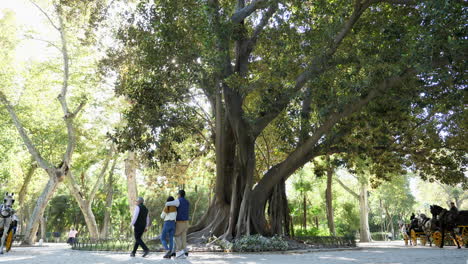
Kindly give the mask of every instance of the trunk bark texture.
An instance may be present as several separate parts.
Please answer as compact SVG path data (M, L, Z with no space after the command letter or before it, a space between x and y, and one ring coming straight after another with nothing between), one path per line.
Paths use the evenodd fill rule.
M334 221L333 206L332 189L333 173L333 169L330 165L330 161L328 158L328 163L329 163L327 171L327 186L325 194L326 198L326 209L328 226L330 233L332 236L336 236Z
M24 238L22 244L27 245L33 245L35 241L37 231L38 231L40 220L43 217L45 209L49 201L57 188L59 181L55 174L54 170L50 176L49 180L44 188L43 192L37 200L36 205L27 225L24 234Z
M40 218L40 237L45 243L46 233L46 220L44 216Z
M117 162L117 158L115 158L112 164L107 182L106 189L106 198L103 223L100 237L106 239L108 238L109 233L109 229L111 222L111 217L113 198L113 188L114 180L113 176L115 168Z
M128 199L130 214L132 214L135 208L135 202L137 198L138 194L137 190L136 175L137 163L136 156L134 152L129 152L127 158L126 160L125 158L125 172L127 180Z
M360 188L359 200L360 210L360 242L369 242L371 241L371 237L369 228L368 213L369 210L368 205L368 185L365 183L361 183Z
M270 229L272 234L275 234L289 236L291 235L290 228L290 212L289 208L286 194L285 181L283 180L280 184L276 186L271 196L269 201L268 212L270 223Z

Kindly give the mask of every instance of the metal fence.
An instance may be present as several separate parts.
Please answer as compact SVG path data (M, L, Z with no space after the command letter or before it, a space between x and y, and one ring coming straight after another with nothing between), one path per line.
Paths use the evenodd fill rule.
M87 238L77 238L75 243L72 245L72 249L78 250L97 251L128 252L132 250L134 242L134 237L118 237L120 238L103 239L95 240ZM295 237L295 239L313 247L322 248L353 247L357 246L355 240L351 238L327 236L303 236L299 237ZM153 238L143 239L151 251L163 251L159 238L155 237Z

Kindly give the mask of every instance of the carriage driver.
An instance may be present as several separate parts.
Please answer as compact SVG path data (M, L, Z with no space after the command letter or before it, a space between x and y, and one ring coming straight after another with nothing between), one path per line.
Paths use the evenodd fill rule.
M458 210L453 201L452 203L451 201L450 205L450 209L449 211L455 214L458 214Z

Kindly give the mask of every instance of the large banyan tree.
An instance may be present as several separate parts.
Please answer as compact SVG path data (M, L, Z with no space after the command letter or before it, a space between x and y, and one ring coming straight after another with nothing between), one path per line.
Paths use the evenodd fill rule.
M318 156L342 153L371 156L381 173L395 166L412 168L427 178L437 178L446 183L467 183L464 174L466 166L466 120L463 116L464 81L466 48L466 8L461 1L359 0L334 1L280 0L155 0L138 2L134 10L125 13L127 20L117 31L118 43L109 53L104 65L118 73L117 92L127 97L131 105L126 114L126 125L114 134L121 149L140 150L150 161L161 163L179 158L174 143L183 141L189 135L200 135L207 131L215 146L216 160L216 175L215 196L205 216L190 230L196 237L214 235L229 239L247 234L287 234L289 217L284 183L297 169ZM281 149L283 155L277 156L275 164L263 168L257 176L259 137L275 135L275 149ZM204 99L209 105L210 113L202 113Z

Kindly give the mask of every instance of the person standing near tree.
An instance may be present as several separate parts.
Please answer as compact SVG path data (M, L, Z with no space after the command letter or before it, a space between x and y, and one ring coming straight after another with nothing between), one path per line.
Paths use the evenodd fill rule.
M147 230L150 225L150 220L148 210L144 204L144 200L141 196L136 201L137 206L135 208L132 219L131 226L133 226L134 230L135 242L133 250L129 256L134 257L139 245L144 249L144 253L141 257L145 257L149 254L149 250L143 241L142 238L143 233Z
M185 199L185 190L179 190L178 195L178 199L170 202L166 202L166 206L176 206L177 208L176 226L175 237L176 246L173 249L172 256L176 256L176 258L183 258L187 257L189 252L187 246L186 239L187 241L187 232L189 225L189 207L190 205L187 199ZM176 247L178 251L176 255Z

